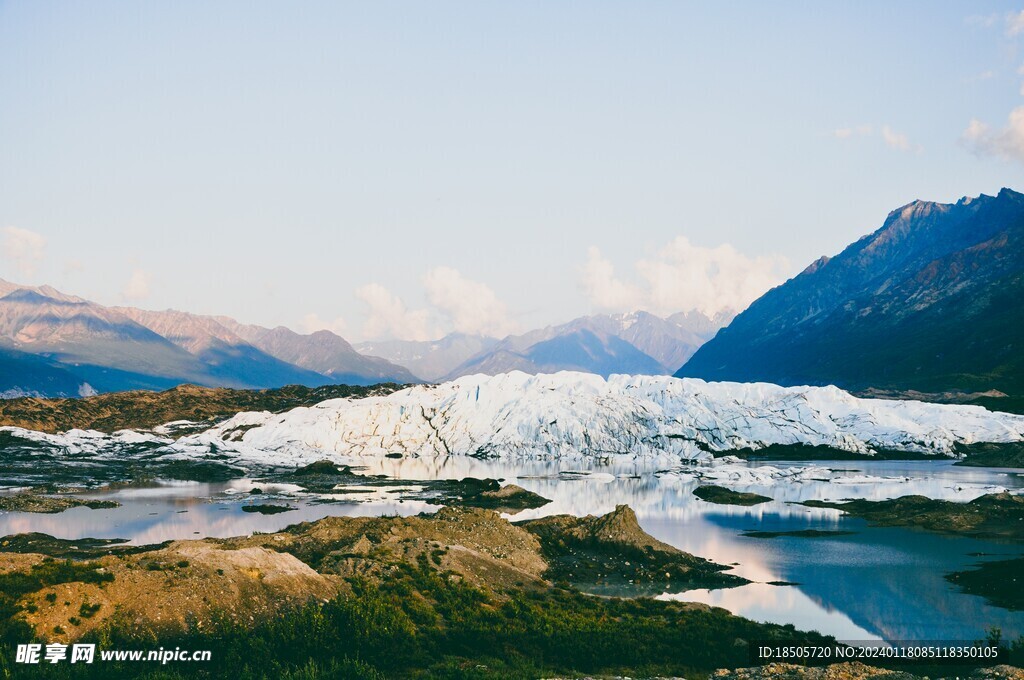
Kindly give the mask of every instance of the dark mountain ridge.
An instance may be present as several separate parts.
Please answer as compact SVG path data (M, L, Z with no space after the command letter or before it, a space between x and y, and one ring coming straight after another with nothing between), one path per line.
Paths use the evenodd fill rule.
M715 380L764 381L783 385L834 384L847 389L998 391L1013 395L1024 394L1024 325L1020 319L1024 304L1024 195L1004 188L998 195L963 199L954 204L915 201L891 213L881 228L855 242L833 258L820 258L791 280L767 292L694 354L675 375Z

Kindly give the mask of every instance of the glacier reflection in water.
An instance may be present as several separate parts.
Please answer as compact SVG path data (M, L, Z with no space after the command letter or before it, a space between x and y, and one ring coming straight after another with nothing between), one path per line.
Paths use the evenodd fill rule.
M841 517L836 510L805 508L791 503L814 499L866 498L875 500L914 494L965 501L997 488L1024 489L1024 476L1015 471L955 467L948 461L840 461L733 465L737 471L727 487L772 496L772 502L749 508L709 504L694 497L691 491L700 483L689 469L662 471L640 460L563 464L556 461L519 463L452 457L436 459L358 459L351 462L398 479L460 478L465 476L503 478L553 500L545 507L515 515L515 520L560 513L603 514L624 503L634 508L644 528L659 539L697 555L725 564L736 564L734 572L755 582L734 589L662 594L663 598L708 603L756 620L788 623L848 640L971 640L983 637L988 626L999 626L1008 637L1024 634L1024 612L1012 612L987 605L983 599L958 592L942 575L988 559L1001 559L1024 554L1024 546L942 535L912 529L868 527L862 520ZM137 543L264 532L329 515L407 515L436 509L423 502L400 502L384 491L361 503L319 503L313 498L291 495L293 488L258 484L270 497L258 502L287 502L296 510L271 516L242 512L242 501L254 484L249 479L219 484L180 483L90 495L118 500L124 506L108 510L71 509L55 516L0 512L0 535L38 530L62 538L125 538ZM854 531L852 535L817 538L781 537L770 539L744 537L743 531L817 529ZM828 469L823 477L796 482L767 480L769 465L784 470L812 465Z

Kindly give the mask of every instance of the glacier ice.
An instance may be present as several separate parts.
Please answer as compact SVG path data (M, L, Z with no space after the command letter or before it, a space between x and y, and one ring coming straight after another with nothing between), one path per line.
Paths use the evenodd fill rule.
M866 454L886 450L954 456L956 445L980 442L1019 442L1024 440L1024 416L989 411L981 407L858 398L836 387L784 387L763 383L728 383L662 376L602 376L570 372L536 375L514 372L495 376L473 375L435 386L416 386L381 397L331 400L279 414L248 412L239 414L204 433L179 440L175 447L201 447L214 442L269 461L283 452L305 460L314 452L346 457L371 457L395 454L424 457L457 455L534 459L663 456L677 461L706 459L714 452L782 445L807 444Z

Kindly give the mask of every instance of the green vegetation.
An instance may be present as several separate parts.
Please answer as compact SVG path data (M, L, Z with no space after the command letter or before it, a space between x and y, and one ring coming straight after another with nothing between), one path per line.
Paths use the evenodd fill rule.
M91 604L84 602L80 605L79 616L83 618L92 618L101 608L101 604Z
M716 609L670 602L597 598L566 589L488 593L429 566L426 554L414 564L403 564L378 585L350 578L351 594L323 603L309 603L283 615L261 619L253 626L230 623L225 619L208 632L155 639L140 637L129 623L110 626L89 638L103 648L144 649L157 647L212 650L210 664L169 665L158 673L139 664L43 665L28 668L34 678L88 678L147 677L176 678L200 672L204 677L263 678L535 678L555 674L604 673L680 675L747 664L747 647L740 639L822 640L817 634L800 634L790 626L758 624ZM6 669L16 673L27 670L9 665L13 652L0 648L0 678ZM7 640L25 642L28 636Z
M726 505L752 506L771 501L772 498L758 494L733 491L722 486L708 485L698 487L693 490L693 494L697 497L707 502Z

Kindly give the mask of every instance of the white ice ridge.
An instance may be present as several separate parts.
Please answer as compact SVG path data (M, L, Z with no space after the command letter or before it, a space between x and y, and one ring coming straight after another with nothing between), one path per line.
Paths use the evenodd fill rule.
M868 454L885 449L953 456L955 444L1024 441L1024 416L994 412L975 406L937 405L914 401L859 399L835 387L784 387L763 383L717 383L663 376L601 376L571 372L537 375L514 372L495 376L468 376L436 386L416 386L381 397L331 400L279 414L244 412L203 434L178 440L183 449L214 441L237 449L310 455L311 450L342 456L381 456L391 453L420 456L465 455L488 457L543 458L625 455L668 455L677 459L707 457L707 452L796 444L817 445Z
M59 434L51 434L10 426L2 426L0 433L10 438L5 445L17 447L26 443L36 444L48 449L59 451L66 455L115 453L133 445L148 445L152 447L171 444L175 440L155 434L126 429L109 434L94 430L73 429Z

